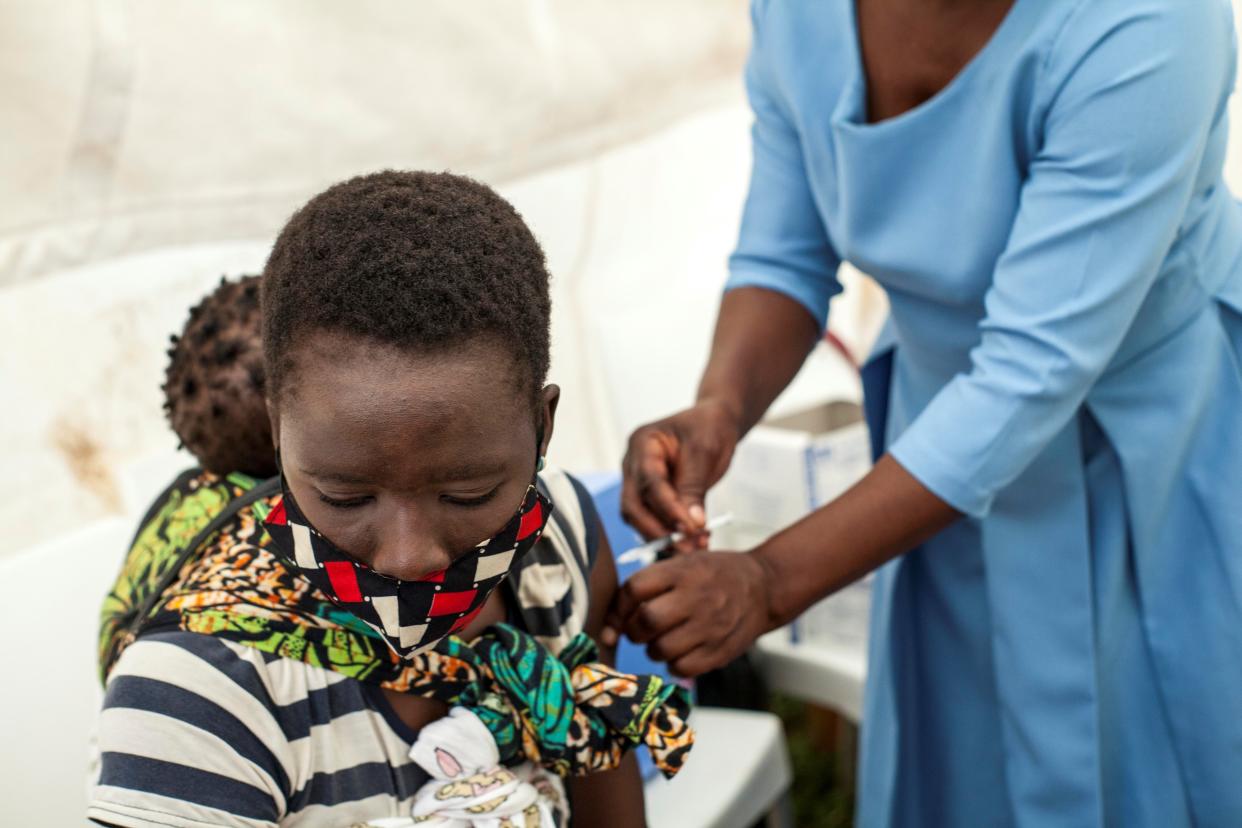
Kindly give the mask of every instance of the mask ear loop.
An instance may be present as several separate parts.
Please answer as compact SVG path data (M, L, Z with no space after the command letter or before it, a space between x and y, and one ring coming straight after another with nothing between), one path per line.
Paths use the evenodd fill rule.
M519 561L516 569L511 569L498 588L504 594L506 610L505 609L507 623L519 625L523 623L522 605L519 594L518 587L522 565ZM545 429L541 418L536 428L536 476L545 469L546 459L542 453ZM540 485L537 479L531 483L537 491Z
M541 422L536 432L536 455L537 459L536 468L536 474L542 472L546 465L546 457L542 454L542 450L544 438L544 428Z

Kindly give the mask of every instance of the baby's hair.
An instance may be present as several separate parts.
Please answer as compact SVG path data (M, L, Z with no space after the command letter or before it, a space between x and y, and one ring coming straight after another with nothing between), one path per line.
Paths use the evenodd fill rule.
M471 179L447 173L385 171L348 180L321 192L293 215L277 239L263 274L263 336L269 395L278 400L294 365L292 355L298 342L311 331L332 331L395 347L424 352L447 349L484 336L499 342L514 357L517 387L527 390L533 402L545 380L549 364L549 277L541 247L517 211L491 188Z
M259 276L251 275L233 281L223 278L217 287L192 308L181 335L172 335L164 387L166 417L180 440L205 469L222 474L241 472L264 479L277 473L271 433L265 401L265 375L262 354Z

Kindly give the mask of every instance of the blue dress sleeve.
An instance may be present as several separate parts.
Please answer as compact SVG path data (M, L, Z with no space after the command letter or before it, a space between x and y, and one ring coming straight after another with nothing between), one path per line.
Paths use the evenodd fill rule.
M1205 3L1137 0L1128 3L1080 4L1088 19L1070 20L1048 54L1039 96L1044 102L1042 145L1031 162L1008 244L996 264L969 370L951 380L891 446L891 455L928 488L958 510L978 518L987 513L997 492L1018 476L1070 420L1123 341L1156 278L1186 211L1212 124L1224 107L1223 89L1231 87L1230 43Z
M762 25L762 1L752 3L753 46L745 71L745 83L754 118L752 131L753 167L736 248L730 258L726 291L742 287L760 287L779 292L802 304L822 329L826 323L830 298L841 291L836 275L841 260L832 247L815 204L803 160L800 140L787 106L773 78L766 59Z

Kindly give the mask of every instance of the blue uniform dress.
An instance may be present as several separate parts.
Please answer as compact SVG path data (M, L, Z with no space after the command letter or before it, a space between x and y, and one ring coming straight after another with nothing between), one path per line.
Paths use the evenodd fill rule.
M892 301L889 325L871 366L868 407L880 446L965 517L917 550L883 567L876 582L859 785L859 823L864 826L1239 826L1242 811L1242 212L1222 182L1227 99L1236 68L1228 0L1018 0L986 46L943 91L910 112L870 125L852 0L760 0L754 7L754 46L745 77L755 116L753 176L728 287L757 286L786 293L824 321L840 261L850 261L879 281Z

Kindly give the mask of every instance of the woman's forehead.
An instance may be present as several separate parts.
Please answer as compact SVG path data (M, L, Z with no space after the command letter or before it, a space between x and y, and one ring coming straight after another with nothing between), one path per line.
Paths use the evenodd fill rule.
M298 350L295 382L279 403L282 438L298 442L300 451L317 455L342 442L353 454L384 456L415 451L428 455L427 460L446 454L446 449L470 448L477 454L503 452L533 429L534 415L530 400L512 376L514 361L502 349L485 342L470 343L455 351L414 353L338 337L311 341Z
M314 403L330 389L336 393L349 395L351 402L357 404L373 399L391 402L421 402L429 406L459 406L476 398L490 398L501 404L521 402L523 385L515 356L496 339L476 338L453 345L419 350L403 348L330 331L314 333L300 342L291 354L297 387L309 393L302 402Z

